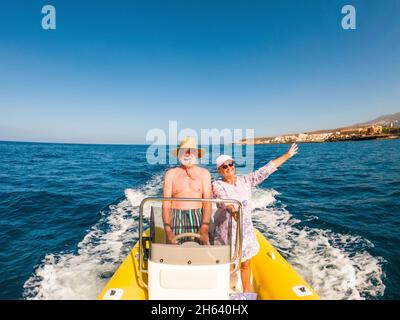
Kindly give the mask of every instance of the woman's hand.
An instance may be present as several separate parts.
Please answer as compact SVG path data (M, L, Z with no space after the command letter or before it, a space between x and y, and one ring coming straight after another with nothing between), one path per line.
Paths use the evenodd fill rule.
M272 161L276 168L280 167L281 165L296 154L297 154L298 150L298 147L296 143L293 143L287 153L273 160Z
M235 209L233 205L227 205L226 207L228 212L229 212L236 222L238 221L239 217L239 212L236 210Z
M296 143L293 143L287 153L289 157L290 158L294 156L296 153L297 155L298 150L298 147Z

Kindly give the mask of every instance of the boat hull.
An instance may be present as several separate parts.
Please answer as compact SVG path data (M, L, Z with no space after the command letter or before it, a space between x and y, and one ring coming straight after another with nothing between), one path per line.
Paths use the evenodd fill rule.
M253 289L261 300L314 300L319 299L318 295L313 289L293 268L266 239L257 229L256 231L257 239L260 245L260 250L256 256L252 258L251 262L252 280ZM133 300L148 300L148 295L147 288L140 285L139 278L139 265L138 256L139 244L137 243L98 296L99 300L110 299ZM145 282L147 282L147 273L143 273L142 275Z

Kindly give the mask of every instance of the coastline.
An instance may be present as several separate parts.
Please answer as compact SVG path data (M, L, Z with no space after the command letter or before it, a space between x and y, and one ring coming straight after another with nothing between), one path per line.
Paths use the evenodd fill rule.
M253 142L247 141L243 141L235 142L235 144L252 144L256 145L261 144L266 144L299 143L297 144L304 143L319 143L342 142L356 141L379 140L395 140L400 139L400 134L396 135L380 135L362 136L340 137L330 137L326 139L320 140L299 140L291 138L284 140L286 141L276 141L266 140L266 138L255 138Z

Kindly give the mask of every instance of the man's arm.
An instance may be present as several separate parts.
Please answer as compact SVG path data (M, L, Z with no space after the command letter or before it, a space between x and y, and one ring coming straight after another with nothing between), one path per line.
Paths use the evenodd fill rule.
M208 170L205 170L205 172L203 178L203 189L202 198L213 198L212 192L211 177L211 176ZM203 221L201 222L208 224L210 223L211 215L212 203L210 202L203 202Z
M167 242L170 243L176 243L176 241L174 242L173 239L174 236L170 224L170 217L171 201L163 201L162 206L162 215L164 226L164 227L166 234ZM168 170L165 175L164 179L163 192L163 196L164 198L168 198L172 197L172 188L173 174L172 170Z
M172 174L171 170L168 170L165 175L164 179L163 190L163 196L164 198L168 198L172 197ZM163 220L164 224L169 224L170 222L170 215L171 201L163 201L162 206L162 212Z
M203 207L203 215L202 224L199 230L200 238L200 239L204 244L208 244L209 242L208 234L209 224L211 219L212 203L210 202L203 202L202 209ZM202 198L208 198L208 199L212 198L211 176L208 170L205 170L203 174L202 175L202 187L203 191L202 194Z

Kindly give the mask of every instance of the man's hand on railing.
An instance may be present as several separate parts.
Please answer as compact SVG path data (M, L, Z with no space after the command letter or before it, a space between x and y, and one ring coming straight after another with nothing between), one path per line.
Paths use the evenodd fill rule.
M166 240L167 244L178 244L177 240L175 239L175 235L172 230L170 226L168 225L166 225L164 229L165 230Z
M205 245L208 245L209 243L208 225L204 224L203 224L199 230L200 237L200 241Z

